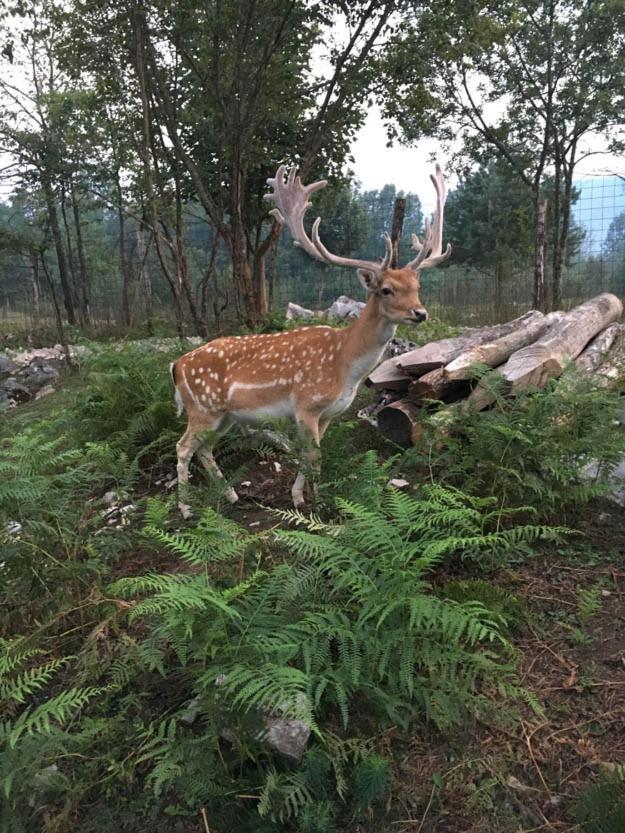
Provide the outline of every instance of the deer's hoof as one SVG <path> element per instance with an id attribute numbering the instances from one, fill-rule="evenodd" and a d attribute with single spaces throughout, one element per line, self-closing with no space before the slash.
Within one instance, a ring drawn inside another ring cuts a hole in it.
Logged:
<path id="1" fill-rule="evenodd" d="M 295 509 L 301 509 L 305 507 L 306 503 L 304 497 L 302 493 L 298 493 L 292 492 L 292 498 Z"/>
<path id="2" fill-rule="evenodd" d="M 232 504 L 236 503 L 239 499 L 237 492 L 230 486 L 225 492 L 225 496 L 227 501 Z"/>
<path id="3" fill-rule="evenodd" d="M 192 518 L 193 514 L 189 505 L 183 503 L 179 503 L 178 506 L 180 512 L 184 520 L 188 520 Z"/>

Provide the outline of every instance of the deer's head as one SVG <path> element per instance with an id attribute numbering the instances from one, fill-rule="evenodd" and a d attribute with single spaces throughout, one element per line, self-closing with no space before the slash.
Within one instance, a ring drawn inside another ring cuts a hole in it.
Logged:
<path id="1" fill-rule="evenodd" d="M 304 186 L 297 174 L 296 168 L 292 168 L 287 174 L 285 166 L 280 166 L 275 177 L 267 180 L 274 192 L 264 197 L 274 202 L 276 207 L 270 212 L 279 222 L 288 226 L 295 243 L 305 250 L 309 255 L 323 263 L 355 268 L 361 283 L 369 295 L 375 296 L 378 300 L 379 311 L 382 317 L 393 323 L 420 323 L 427 319 L 427 313 L 421 302 L 419 295 L 420 287 L 419 278 L 421 270 L 435 266 L 451 256 L 451 245 L 442 252 L 443 209 L 446 197 L 446 187 L 441 169 L 437 163 L 435 175 L 430 175 L 437 194 L 436 208 L 431 222 L 426 217 L 424 240 L 420 240 L 416 234 L 412 234 L 412 246 L 417 253 L 415 258 L 400 269 L 390 268 L 392 253 L 392 243 L 388 234 L 384 234 L 385 250 L 384 258 L 378 262 L 341 257 L 328 251 L 318 236 L 321 218 L 315 219 L 310 238 L 304 228 L 304 217 L 311 204 L 308 196 L 327 185 L 327 181 L 323 180 Z"/>

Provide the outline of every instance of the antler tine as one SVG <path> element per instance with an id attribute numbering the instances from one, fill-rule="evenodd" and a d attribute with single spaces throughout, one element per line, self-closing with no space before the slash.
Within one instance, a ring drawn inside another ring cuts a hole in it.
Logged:
<path id="1" fill-rule="evenodd" d="M 311 194 L 327 186 L 327 180 L 318 181 L 305 186 L 297 174 L 297 167 L 292 167 L 285 178 L 286 166 L 280 165 L 274 178 L 267 178 L 268 185 L 273 188 L 273 193 L 265 194 L 265 199 L 272 200 L 276 207 L 269 212 L 282 224 L 286 224 L 292 234 L 295 244 L 301 247 L 312 257 L 325 263 L 341 266 L 366 269 L 378 273 L 389 266 L 392 250 L 389 236 L 385 235 L 385 256 L 381 262 L 377 262 L 340 257 L 329 252 L 320 240 L 318 231 L 321 218 L 317 218 L 313 224 L 312 241 L 304 229 L 304 216 L 312 204 L 308 199 Z"/>
<path id="2" fill-rule="evenodd" d="M 442 248 L 443 220 L 444 205 L 446 200 L 446 185 L 440 165 L 436 164 L 435 173 L 430 176 L 435 188 L 437 196 L 437 202 L 431 224 L 429 218 L 425 219 L 424 241 L 422 243 L 417 235 L 412 235 L 412 246 L 418 253 L 416 257 L 406 265 L 414 270 L 434 267 L 449 258 L 451 254 L 451 247 L 449 243 L 443 253 Z"/>
<path id="3" fill-rule="evenodd" d="M 363 268 L 375 273 L 379 273 L 388 267 L 392 253 L 392 245 L 389 237 L 385 234 L 385 254 L 383 260 L 379 262 L 342 257 L 329 252 L 320 239 L 319 234 L 319 226 L 322 218 L 317 218 L 314 223 L 312 229 L 312 234 L 313 242 L 316 247 L 321 253 L 326 261 L 331 264 L 344 267 L 352 267 L 358 269 Z"/>
<path id="4" fill-rule="evenodd" d="M 312 257 L 323 262 L 324 258 L 319 253 L 306 233 L 304 226 L 304 216 L 312 204 L 308 199 L 309 195 L 324 188 L 327 184 L 326 180 L 317 181 L 304 187 L 294 165 L 288 172 L 285 179 L 286 166 L 280 165 L 274 178 L 267 178 L 268 185 L 273 188 L 273 193 L 264 195 L 266 200 L 274 200 L 276 207 L 269 212 L 279 223 L 287 225 L 296 245 L 300 246 Z"/>

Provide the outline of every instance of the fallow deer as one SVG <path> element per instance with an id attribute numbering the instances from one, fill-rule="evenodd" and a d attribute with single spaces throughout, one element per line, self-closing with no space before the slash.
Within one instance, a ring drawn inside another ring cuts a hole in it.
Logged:
<path id="1" fill-rule="evenodd" d="M 319 237 L 320 218 L 315 219 L 310 237 L 303 226 L 310 195 L 326 186 L 326 180 L 304 186 L 293 168 L 289 173 L 280 165 L 274 178 L 267 179 L 274 192 L 265 196 L 276 205 L 270 213 L 289 229 L 296 245 L 323 263 L 355 268 L 369 297 L 361 316 L 348 327 L 308 326 L 281 333 L 218 338 L 184 355 L 171 366 L 179 412 L 186 411 L 189 426 L 177 445 L 180 510 L 185 518 L 191 514 L 184 495 L 191 458 L 196 451 L 205 468 L 218 477 L 224 477 L 213 457 L 214 444 L 234 423 L 257 424 L 272 418 L 289 417 L 294 419 L 306 446 L 303 463 L 291 491 L 296 508 L 304 503 L 305 467 L 317 467 L 320 459 L 319 443 L 332 418 L 344 412 L 354 400 L 359 384 L 380 360 L 399 323 L 417 324 L 428 318 L 419 296 L 419 271 L 444 262 L 451 255 L 451 245 L 442 250 L 443 212 L 447 189 L 439 165 L 431 177 L 438 196 L 432 222 L 426 219 L 424 241 L 412 234 L 416 257 L 400 269 L 390 268 L 392 245 L 389 236 L 385 235 L 386 256 L 379 262 L 342 257 L 329 252 Z M 231 486 L 225 492 L 228 501 L 235 502 L 239 498 Z"/>

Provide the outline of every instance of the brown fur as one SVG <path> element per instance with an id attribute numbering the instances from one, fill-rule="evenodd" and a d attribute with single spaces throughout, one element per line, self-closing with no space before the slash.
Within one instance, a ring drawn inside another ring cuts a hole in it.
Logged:
<path id="1" fill-rule="evenodd" d="M 233 421 L 263 421 L 263 417 L 288 416 L 294 418 L 310 447 L 306 458 L 313 464 L 318 461 L 318 444 L 331 419 L 348 407 L 359 384 L 377 362 L 397 323 L 421 320 L 425 315 L 419 296 L 419 277 L 409 268 L 384 271 L 377 280 L 361 317 L 347 328 L 305 327 L 281 333 L 218 338 L 181 357 L 172 368 L 177 390 L 189 420 L 188 428 L 178 445 L 178 477 L 182 489 L 188 480 L 188 463 L 196 449 L 206 468 L 221 476 L 212 454 L 213 436 L 228 429 Z M 294 487 L 294 500 L 298 505 L 302 500 L 303 475 L 300 471 Z M 201 449 L 201 433 L 207 429 L 215 433 Z M 182 514 L 188 513 L 188 506 L 181 501 Z M 237 495 L 229 489 L 228 498 L 235 501 Z M 383 293 L 386 286 L 392 290 L 392 294 Z"/>

